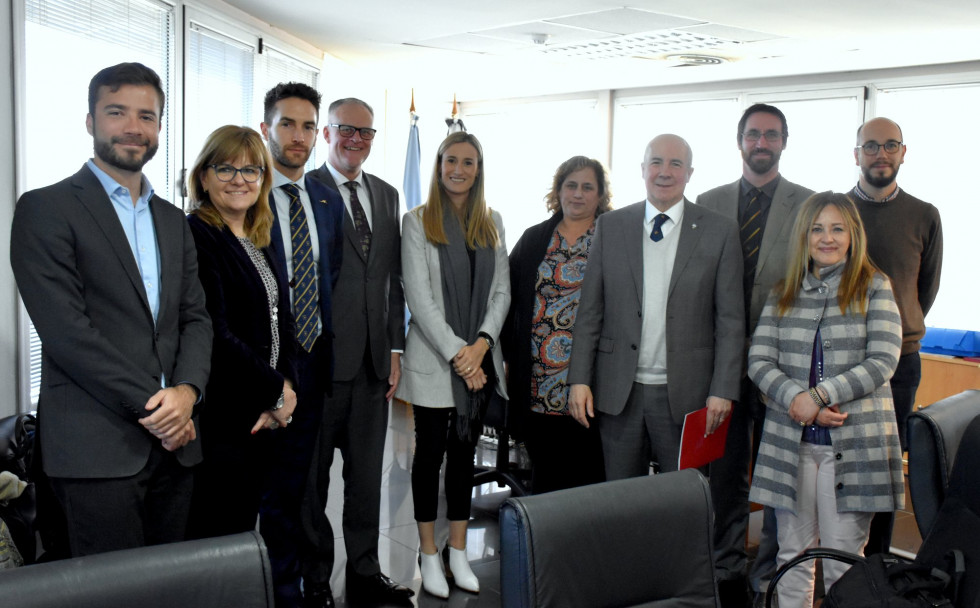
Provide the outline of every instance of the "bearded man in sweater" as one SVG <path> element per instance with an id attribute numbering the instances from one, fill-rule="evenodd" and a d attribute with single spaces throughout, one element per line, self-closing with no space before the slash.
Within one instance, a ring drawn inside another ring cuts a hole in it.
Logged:
<path id="1" fill-rule="evenodd" d="M 940 215 L 936 207 L 912 196 L 898 187 L 896 180 L 900 165 L 904 163 L 906 148 L 900 126 L 888 118 L 879 117 L 868 121 L 858 129 L 854 156 L 861 173 L 858 183 L 851 192 L 865 227 L 869 255 L 874 264 L 889 276 L 902 320 L 903 340 L 898 367 L 890 380 L 902 450 L 906 450 L 906 421 L 912 409 L 921 373 L 919 354 L 920 342 L 925 333 L 924 319 L 935 300 L 939 288 L 943 253 L 943 241 Z M 889 551 L 894 513 L 878 513 L 872 522 L 871 533 L 865 553 L 869 554 Z"/>

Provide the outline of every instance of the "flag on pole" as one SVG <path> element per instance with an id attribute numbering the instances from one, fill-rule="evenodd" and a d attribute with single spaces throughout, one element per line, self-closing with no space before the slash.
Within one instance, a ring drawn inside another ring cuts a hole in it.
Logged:
<path id="1" fill-rule="evenodd" d="M 414 102 L 410 114 L 410 127 L 403 182 L 403 188 L 405 199 L 406 209 L 410 210 L 422 204 L 420 178 L 420 149 L 419 136 L 417 124 L 419 117 L 414 111 Z"/>
<path id="2" fill-rule="evenodd" d="M 461 120 L 457 118 L 458 110 L 455 93 L 454 95 L 451 118 L 446 118 L 447 130 L 447 136 L 453 133 L 462 131 L 466 133 L 467 129 Z"/>

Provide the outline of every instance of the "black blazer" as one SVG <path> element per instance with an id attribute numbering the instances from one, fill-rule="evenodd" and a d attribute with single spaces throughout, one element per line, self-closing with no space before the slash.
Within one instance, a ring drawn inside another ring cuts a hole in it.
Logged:
<path id="1" fill-rule="evenodd" d="M 405 350 L 405 307 L 401 271 L 399 214 L 398 193 L 393 187 L 377 177 L 364 173 L 363 180 L 371 199 L 372 223 L 372 243 L 367 260 L 363 255 L 352 219 L 345 209 L 343 222 L 344 242 L 343 262 L 334 295 L 343 305 L 334 308 L 335 349 L 345 354 L 336 361 L 334 380 L 350 381 L 355 378 L 364 360 L 364 351 L 368 347 L 377 378 L 387 378 L 389 374 L 392 349 Z M 308 174 L 339 194 L 339 189 L 326 165 Z"/>
<path id="2" fill-rule="evenodd" d="M 250 430 L 262 412 L 274 406 L 283 389 L 284 378 L 296 385 L 296 360 L 298 345 L 289 304 L 288 284 L 279 264 L 274 262 L 268 247 L 262 250 L 275 276 L 278 289 L 278 333 L 280 349 L 277 367 L 270 366 L 272 335 L 267 293 L 259 274 L 247 253 L 229 229 L 211 226 L 194 214 L 187 219 L 197 247 L 200 279 L 206 295 L 206 302 L 214 330 L 211 369 L 201 421 L 203 431 L 206 436 L 205 453 L 217 443 L 244 444 L 251 435 Z"/>
<path id="3" fill-rule="evenodd" d="M 531 325 L 536 294 L 535 287 L 538 269 L 545 255 L 555 229 L 564 216 L 560 209 L 548 219 L 527 229 L 516 243 L 509 256 L 512 300 L 508 316 L 501 334 L 501 346 L 508 365 L 508 394 L 510 399 L 511 431 L 520 431 L 523 426 L 523 417 L 529 410 L 532 359 L 530 351 Z"/>
<path id="4" fill-rule="evenodd" d="M 78 173 L 56 184 L 25 193 L 16 205 L 11 236 L 11 263 L 21 295 L 42 342 L 42 374 L 39 405 L 39 423 L 44 469 L 49 476 L 112 478 L 131 476 L 144 467 L 156 439 L 137 420 L 150 414 L 143 406 L 161 387 L 161 373 L 169 386 L 187 382 L 202 392 L 208 379 L 212 333 L 198 274 L 196 248 L 182 211 L 159 197 L 149 200 L 159 247 L 161 280 L 158 318 L 154 323 L 138 268 L 122 226 L 102 185 L 86 165 Z M 201 461 L 200 441 L 194 441 L 177 451 L 178 460 L 187 467 Z"/>

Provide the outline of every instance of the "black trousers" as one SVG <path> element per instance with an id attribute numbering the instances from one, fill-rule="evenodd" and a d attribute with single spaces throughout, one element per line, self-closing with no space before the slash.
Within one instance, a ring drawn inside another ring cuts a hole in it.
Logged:
<path id="1" fill-rule="evenodd" d="M 921 361 L 918 351 L 900 356 L 895 373 L 890 381 L 901 447 L 903 452 L 907 449 L 907 440 L 906 436 L 907 420 L 914 406 L 915 396 L 921 377 Z M 876 513 L 872 519 L 868 543 L 865 548 L 865 555 L 889 552 L 892 536 L 895 515 L 892 511 Z"/>
<path id="2" fill-rule="evenodd" d="M 451 521 L 464 521 L 469 519 L 472 493 L 476 440 L 462 440 L 456 430 L 456 412 L 454 408 L 431 408 L 415 405 L 413 409 L 415 423 L 416 445 L 412 469 L 412 484 L 415 518 L 417 522 L 432 522 L 437 516 L 439 493 L 439 476 L 444 457 L 446 461 L 445 488 L 447 507 L 447 518 Z"/>
<path id="3" fill-rule="evenodd" d="M 192 469 L 182 466 L 174 454 L 165 450 L 159 442 L 155 440 L 147 463 L 140 472 L 130 477 L 101 479 L 50 478 L 51 485 L 64 513 L 67 525 L 68 541 L 72 557 L 151 545 L 182 541 L 185 536 L 193 483 Z"/>
<path id="4" fill-rule="evenodd" d="M 538 494 L 601 482 L 605 480 L 603 453 L 597 425 L 586 428 L 567 415 L 553 415 L 531 412 L 525 417 L 526 425 L 525 443 L 531 460 L 533 493 Z"/>

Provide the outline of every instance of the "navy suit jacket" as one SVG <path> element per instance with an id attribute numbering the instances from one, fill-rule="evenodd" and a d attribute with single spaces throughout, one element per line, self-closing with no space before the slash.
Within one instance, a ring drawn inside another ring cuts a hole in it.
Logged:
<path id="1" fill-rule="evenodd" d="M 329 386 L 333 371 L 333 359 L 332 294 L 340 274 L 343 251 L 343 224 L 345 208 L 341 195 L 307 174 L 304 178 L 307 192 L 311 203 L 319 247 L 318 289 L 322 331 L 312 352 L 317 377 Z M 279 274 L 286 277 L 285 250 L 274 198 L 270 192 L 270 205 L 276 219 L 271 234 L 270 250 L 273 254 L 270 259 L 280 265 Z M 293 277 L 287 277 L 291 286 Z"/>

